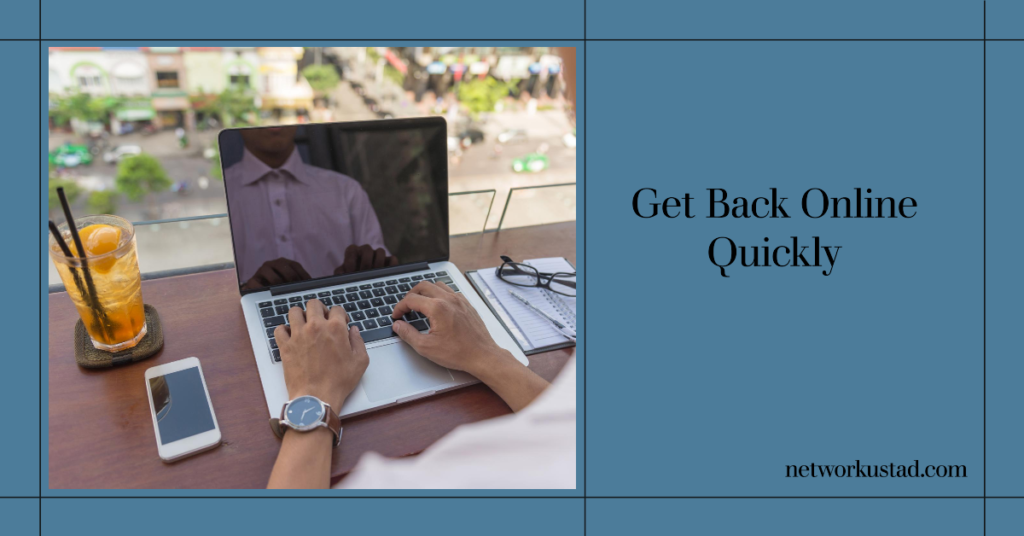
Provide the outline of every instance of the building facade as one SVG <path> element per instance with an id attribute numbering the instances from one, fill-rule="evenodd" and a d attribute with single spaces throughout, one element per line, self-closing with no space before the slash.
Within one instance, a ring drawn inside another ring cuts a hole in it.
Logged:
<path id="1" fill-rule="evenodd" d="M 152 89 L 148 60 L 141 49 L 133 47 L 54 47 L 49 49 L 48 64 L 48 89 L 51 94 L 62 95 L 79 92 L 98 98 L 115 97 L 119 99 L 119 105 L 110 118 L 110 131 L 116 134 L 142 128 L 154 121 L 155 113 L 150 101 Z M 80 130 L 97 131 L 103 128 L 103 124 L 87 125 L 76 121 L 72 126 Z"/>
<path id="2" fill-rule="evenodd" d="M 255 47 L 223 47 L 222 52 L 222 62 L 226 86 L 238 89 L 248 89 L 255 93 L 262 92 L 260 72 L 260 55 Z"/>
<path id="3" fill-rule="evenodd" d="M 226 87 L 226 79 L 223 60 L 223 53 L 219 47 L 206 47 L 202 48 L 185 48 L 182 52 L 182 59 L 184 68 L 187 73 L 187 84 L 185 88 L 190 95 L 211 95 L 221 93 Z"/>
<path id="4" fill-rule="evenodd" d="M 302 47 L 55 47 L 49 49 L 48 89 L 51 95 L 51 109 L 57 108 L 59 97 L 82 93 L 97 98 L 108 98 L 115 102 L 107 119 L 87 125 L 92 134 L 107 128 L 112 134 L 123 134 L 145 129 L 195 129 L 200 120 L 203 128 L 223 125 L 215 105 L 219 96 L 226 90 L 237 90 L 252 98 L 261 115 L 275 122 L 294 123 L 306 120 L 313 107 L 314 92 L 309 84 L 298 72 L 298 62 L 304 53 Z"/>
<path id="5" fill-rule="evenodd" d="M 258 47 L 260 76 L 259 87 L 260 91 L 259 106 L 262 115 L 282 124 L 292 124 L 303 120 L 313 108 L 313 90 L 307 81 L 298 75 L 298 61 L 302 58 L 303 51 L 301 47 Z"/>
<path id="6" fill-rule="evenodd" d="M 143 49 L 147 56 L 151 75 L 150 79 L 153 89 L 151 96 L 152 106 L 156 112 L 154 123 L 157 128 L 184 128 L 189 130 L 194 128 L 194 115 L 187 92 L 188 80 L 182 50 L 177 47 L 150 47 Z"/>
<path id="7" fill-rule="evenodd" d="M 148 96 L 151 90 L 147 58 L 139 48 L 62 47 L 56 47 L 49 50 L 49 89 L 51 93 L 64 94 L 77 91 L 96 96 L 142 97 Z"/>

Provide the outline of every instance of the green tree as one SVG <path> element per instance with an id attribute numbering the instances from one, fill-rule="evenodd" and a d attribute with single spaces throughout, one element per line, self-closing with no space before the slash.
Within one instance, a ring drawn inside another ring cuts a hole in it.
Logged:
<path id="1" fill-rule="evenodd" d="M 309 65 L 302 70 L 302 74 L 316 93 L 322 95 L 327 93 L 334 89 L 339 84 L 340 79 L 336 70 L 333 65 Z"/>
<path id="2" fill-rule="evenodd" d="M 517 92 L 517 81 L 503 82 L 491 77 L 481 79 L 474 79 L 461 82 L 458 87 L 457 95 L 460 102 L 475 119 L 480 113 L 493 111 L 496 104 L 511 93 Z"/>
<path id="3" fill-rule="evenodd" d="M 213 179 L 221 181 L 223 180 L 221 165 L 221 159 L 218 145 L 212 146 L 213 151 L 213 155 L 211 159 L 211 167 L 209 173 Z"/>
<path id="4" fill-rule="evenodd" d="M 231 127 L 240 124 L 252 124 L 251 118 L 256 116 L 258 110 L 255 105 L 253 95 L 247 89 L 239 87 L 232 87 L 224 90 L 213 98 L 205 97 L 191 97 L 192 103 L 198 105 L 198 110 L 208 115 L 215 114 L 223 122 L 225 127 Z"/>
<path id="5" fill-rule="evenodd" d="M 54 211 L 60 209 L 61 205 L 57 193 L 57 187 L 63 187 L 67 199 L 70 204 L 74 204 L 81 195 L 83 190 L 78 184 L 73 181 L 52 176 L 50 175 L 48 185 L 48 208 L 51 219 Z"/>
<path id="6" fill-rule="evenodd" d="M 405 75 L 401 73 L 398 69 L 393 66 L 389 64 L 385 64 L 383 70 L 384 76 L 400 87 L 404 87 L 405 79 Z"/>
<path id="7" fill-rule="evenodd" d="M 241 88 L 228 88 L 220 93 L 214 103 L 215 110 L 221 118 L 225 127 L 229 127 L 239 124 L 248 124 L 251 122 L 250 118 L 256 116 L 258 110 L 254 102 L 253 95 L 245 89 Z"/>
<path id="8" fill-rule="evenodd" d="M 125 194 L 131 201 L 138 201 L 146 198 L 150 216 L 156 216 L 156 208 L 153 194 L 166 191 L 171 187 L 172 183 L 159 161 L 150 155 L 144 153 L 132 157 L 123 159 L 119 164 L 115 181 L 115 185 L 118 191 Z"/>
<path id="9" fill-rule="evenodd" d="M 114 214 L 117 210 L 120 194 L 112 190 L 106 190 L 104 191 L 96 191 L 90 194 L 87 200 L 87 205 L 88 209 L 91 214 Z"/>
<path id="10" fill-rule="evenodd" d="M 55 106 L 49 110 L 49 115 L 57 126 L 64 126 L 72 119 L 78 119 L 83 121 L 108 123 L 111 112 L 115 110 L 120 103 L 119 99 L 111 97 L 95 98 L 85 93 L 76 92 L 63 96 L 51 96 Z"/>

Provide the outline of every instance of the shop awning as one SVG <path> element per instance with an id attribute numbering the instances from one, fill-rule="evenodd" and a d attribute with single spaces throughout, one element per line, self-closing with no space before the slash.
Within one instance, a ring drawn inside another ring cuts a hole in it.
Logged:
<path id="1" fill-rule="evenodd" d="M 129 61 L 122 61 L 114 66 L 111 70 L 112 74 L 116 77 L 129 79 L 145 77 L 146 71 L 144 67 L 137 63 Z"/>
<path id="2" fill-rule="evenodd" d="M 215 94 L 205 94 L 203 95 L 197 95 L 190 98 L 191 105 L 194 110 L 200 110 L 215 105 L 219 96 Z"/>
<path id="3" fill-rule="evenodd" d="M 259 107 L 265 110 L 276 109 L 304 109 L 311 110 L 313 107 L 313 91 L 306 78 L 300 78 L 292 87 L 280 88 L 272 93 L 260 95 L 261 100 Z"/>
<path id="4" fill-rule="evenodd" d="M 137 121 L 152 120 L 155 115 L 155 110 L 152 108 L 129 108 L 127 109 L 121 109 L 116 111 L 115 114 L 116 118 L 121 121 Z"/>
<path id="5" fill-rule="evenodd" d="M 278 96 L 269 96 L 265 95 L 261 97 L 260 108 L 264 110 L 279 109 L 304 109 L 309 110 L 313 109 L 313 101 L 311 97 L 307 98 L 282 97 Z"/>
<path id="6" fill-rule="evenodd" d="M 171 92 L 164 93 L 154 92 L 151 101 L 152 108 L 158 111 L 170 111 L 187 110 L 191 108 L 191 103 L 183 91 L 180 95 L 176 96 Z"/>

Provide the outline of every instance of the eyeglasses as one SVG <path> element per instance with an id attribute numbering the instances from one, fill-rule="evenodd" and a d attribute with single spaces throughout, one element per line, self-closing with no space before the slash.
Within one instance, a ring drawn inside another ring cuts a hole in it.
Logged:
<path id="1" fill-rule="evenodd" d="M 525 287 L 540 287 L 548 289 L 558 294 L 572 297 L 576 297 L 576 273 L 561 272 L 553 273 L 540 272 L 535 268 L 527 264 L 515 262 L 507 256 L 500 256 L 504 263 L 497 268 L 497 276 L 502 280 L 513 285 Z"/>

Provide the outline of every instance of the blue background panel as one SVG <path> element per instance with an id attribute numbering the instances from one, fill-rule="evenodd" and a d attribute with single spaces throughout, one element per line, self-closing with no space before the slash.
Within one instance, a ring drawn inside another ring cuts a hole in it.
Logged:
<path id="1" fill-rule="evenodd" d="M 988 499 L 986 507 L 986 536 L 1016 536 L 1024 532 L 1024 498 L 1017 499 Z"/>
<path id="2" fill-rule="evenodd" d="M 983 380 L 982 279 L 983 70 L 981 42 L 589 43 L 592 65 L 634 64 L 634 73 L 658 73 L 659 106 L 627 102 L 622 97 L 644 79 L 617 70 L 595 70 L 589 76 L 591 122 L 588 209 L 601 216 L 587 222 L 592 256 L 600 261 L 588 269 L 588 279 L 602 282 L 602 291 L 590 291 L 587 462 L 588 495 L 783 496 L 830 495 L 982 495 Z M 707 257 L 710 242 L 724 235 L 745 246 L 807 244 L 819 235 L 823 244 L 843 246 L 830 277 L 819 268 L 730 267 L 725 279 Z M 801 195 L 811 187 L 854 198 L 856 187 L 898 199 L 912 195 L 919 206 L 913 219 L 810 219 L 800 210 Z M 968 478 L 786 478 L 787 464 L 931 464 L 967 465 Z M 769 196 L 772 186 L 785 198 L 790 219 L 708 219 L 708 188 L 725 188 L 731 198 Z M 659 199 L 692 193 L 694 219 L 640 219 L 631 208 L 634 192 L 643 187 L 657 188 Z"/>
<path id="3" fill-rule="evenodd" d="M 982 536 L 983 505 L 981 499 L 802 499 L 698 499 L 694 500 L 666 499 L 647 500 L 625 499 L 589 499 L 587 505 L 588 536 L 606 536 L 626 534 L 698 534 L 706 536 L 749 534 L 784 534 L 788 536 L 859 536 L 869 534 L 879 536 L 903 536 L 911 534 L 926 534 L 934 536 Z"/>
<path id="4" fill-rule="evenodd" d="M 41 101 L 39 89 L 39 42 L 0 42 L 0 51 L 8 61 L 9 73 L 17 73 L 17 83 L 4 84 L 0 92 L 0 101 L 7 103 L 4 116 L 6 127 L 0 133 L 0 143 L 4 156 L 4 196 L 11 211 L 6 214 L 9 228 L 4 237 L 4 249 L 13 256 L 0 269 L 0 277 L 11 284 L 5 286 L 8 301 L 19 305 L 0 310 L 0 319 L 6 332 L 4 365 L 0 378 L 0 407 L 5 408 L 9 428 L 17 437 L 5 433 L 6 440 L 0 442 L 0 496 L 39 496 L 40 341 L 34 337 L 45 318 L 40 316 L 40 295 L 45 294 L 40 263 L 45 254 L 39 246 L 38 235 L 24 230 L 23 222 L 38 221 L 44 213 L 37 180 L 45 155 L 40 155 L 38 138 L 41 127 L 38 121 Z"/>
<path id="5" fill-rule="evenodd" d="M 1020 276 L 1024 259 L 1021 236 L 1020 202 L 1024 199 L 1024 60 L 1024 42 L 988 42 L 987 59 L 987 377 L 987 420 L 988 494 L 999 496 L 1024 496 L 1024 398 L 1024 353 L 1021 349 L 1021 336 L 1024 332 L 1024 279 Z"/>
<path id="6" fill-rule="evenodd" d="M 1017 0 L 987 0 L 987 38 L 992 39 L 1024 39 L 1024 3 Z"/>
<path id="7" fill-rule="evenodd" d="M 36 498 L 28 499 L 0 499 L 0 516 L 4 534 L 19 535 L 34 535 L 39 534 L 39 524 L 40 520 L 39 511 L 40 500 Z"/>
<path id="8" fill-rule="evenodd" d="M 497 536 L 550 535 L 571 536 L 583 534 L 583 499 L 467 499 L 455 500 L 409 499 L 226 499 L 44 499 L 43 504 L 43 536 L 75 534 L 102 534 L 106 536 L 179 536 L 183 534 L 351 534 L 380 535 L 401 534 L 457 536 L 474 536 L 482 534 Z"/>
<path id="9" fill-rule="evenodd" d="M 362 1 L 289 3 L 278 0 L 249 0 L 245 2 L 211 2 L 203 0 L 189 0 L 152 4 L 141 14 L 136 0 L 94 0 L 83 10 L 81 3 L 73 0 L 46 0 L 43 4 L 43 39 L 50 39 L 332 39 L 581 39 L 583 35 L 583 0 L 526 0 L 513 4 L 475 0 L 453 0 L 442 3 L 426 3 L 415 0 L 393 0 L 385 4 Z"/>
<path id="10" fill-rule="evenodd" d="M 629 2 L 614 0 L 590 0 L 587 4 L 587 38 L 678 39 L 981 39 L 983 35 L 983 7 L 981 1 L 967 0 L 772 0 L 743 0 L 666 2 L 659 0 L 637 0 Z M 989 2 L 989 10 L 993 10 L 995 3 L 1009 4 L 1011 0 L 994 0 Z"/>
<path id="11" fill-rule="evenodd" d="M 3 15 L 0 19 L 0 38 L 9 39 L 38 39 L 40 26 L 39 22 L 40 0 L 19 0 L 4 3 Z"/>
<path id="12" fill-rule="evenodd" d="M 0 38 L 7 39 L 39 39 L 39 0 L 19 0 L 15 2 L 4 2 L 3 11 L 3 16 L 0 16 Z"/>

